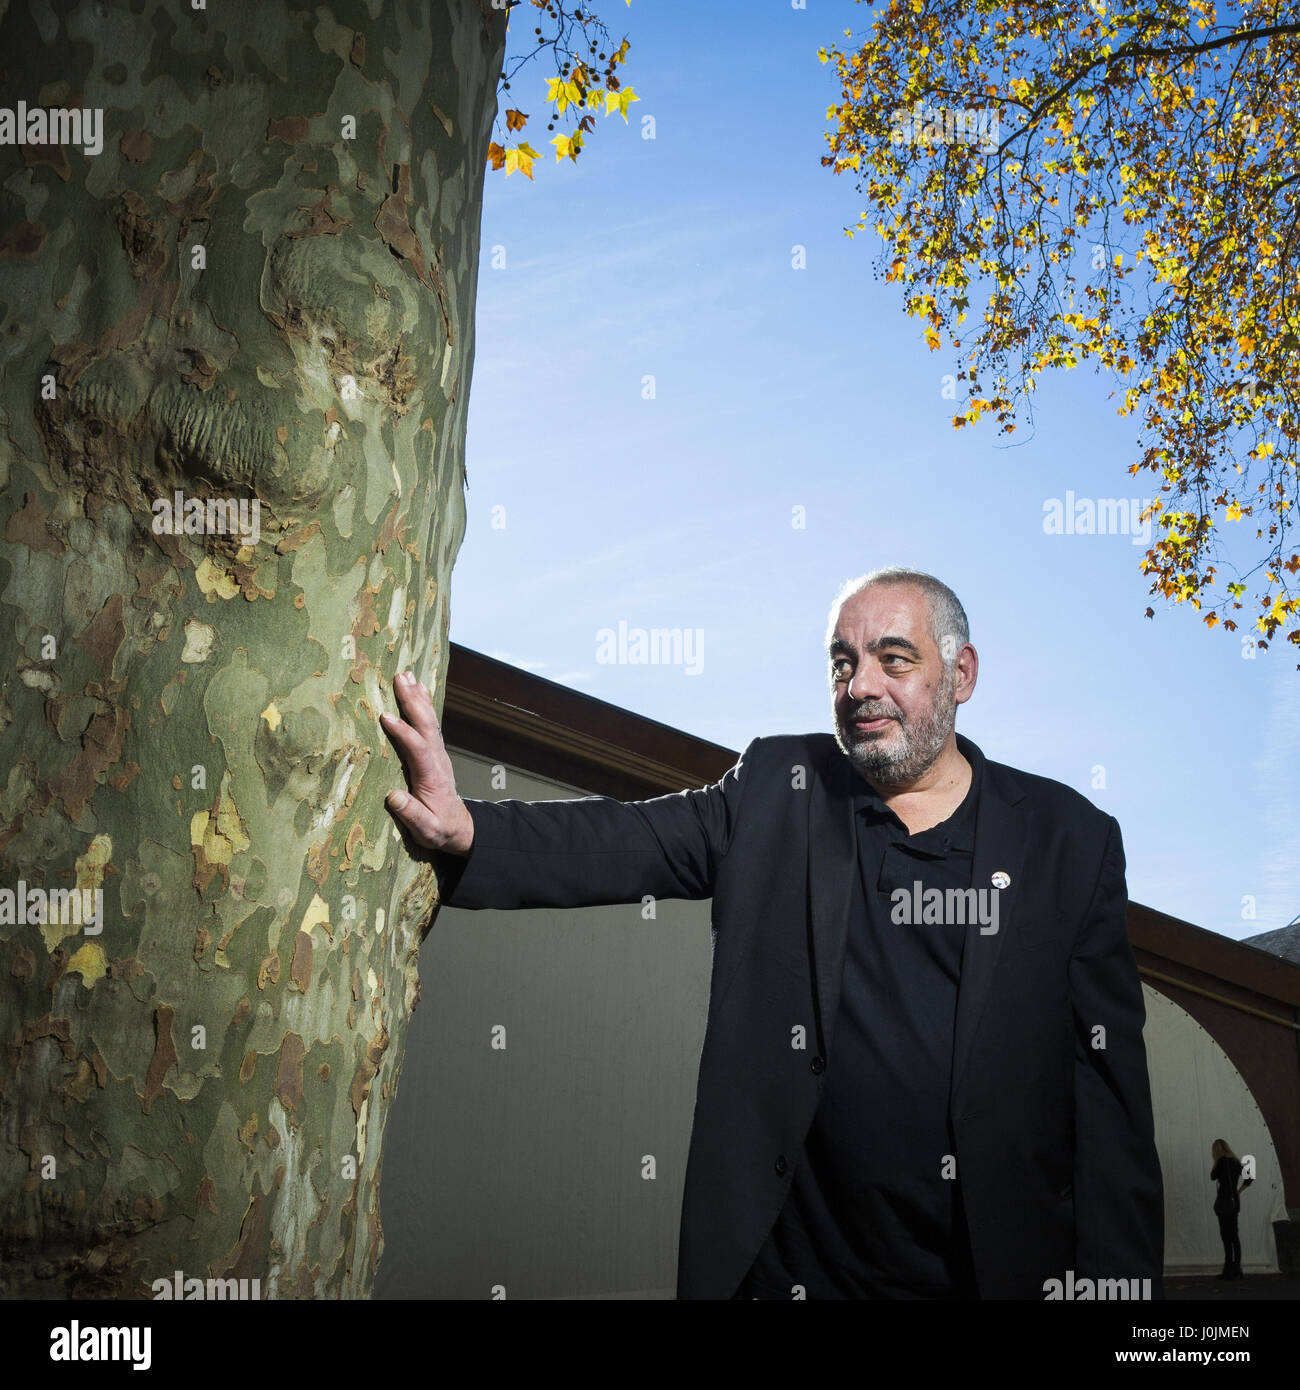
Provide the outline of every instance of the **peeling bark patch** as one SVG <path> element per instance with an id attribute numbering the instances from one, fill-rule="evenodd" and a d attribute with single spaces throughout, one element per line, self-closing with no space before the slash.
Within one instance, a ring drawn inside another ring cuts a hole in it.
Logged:
<path id="1" fill-rule="evenodd" d="M 183 235 L 191 222 L 210 220 L 210 212 L 216 198 L 215 167 L 210 167 L 195 177 L 193 185 L 181 198 L 166 201 L 165 205 L 169 214 L 181 222 L 180 230 Z M 188 157 L 187 166 L 200 166 L 213 158 L 201 149 L 195 149 Z"/>
<path id="2" fill-rule="evenodd" d="M 278 983 L 280 972 L 280 960 L 277 952 L 267 957 L 262 963 L 259 969 L 257 982 L 259 990 L 264 990 L 269 979 L 272 984 Z"/>
<path id="3" fill-rule="evenodd" d="M 216 644 L 216 630 L 210 625 L 202 623 L 192 618 L 185 618 L 184 623 L 185 644 L 181 657 L 182 664 L 201 664 L 210 657 Z"/>
<path id="4" fill-rule="evenodd" d="M 220 795 L 213 810 L 196 812 L 191 819 L 191 844 L 195 865 L 192 882 L 201 896 L 217 873 L 221 874 L 223 890 L 229 888 L 229 870 L 234 856 L 248 850 L 250 843 L 244 824 L 232 797 Z"/>
<path id="5" fill-rule="evenodd" d="M 25 167 L 32 168 L 42 164 L 48 164 L 63 182 L 67 183 L 72 175 L 66 149 L 61 145 L 26 145 L 23 149 L 23 159 Z"/>
<path id="6" fill-rule="evenodd" d="M 288 230 L 285 234 L 288 239 L 299 239 L 322 235 L 338 235 L 349 223 L 344 219 L 336 216 L 331 208 L 330 203 L 334 186 L 329 186 L 317 203 L 301 208 L 301 225 Z"/>
<path id="7" fill-rule="evenodd" d="M 398 513 L 400 502 L 395 502 L 383 521 L 374 548 L 377 553 L 383 554 L 395 542 L 402 546 L 408 529 L 409 513 L 403 514 L 399 520 Z"/>
<path id="8" fill-rule="evenodd" d="M 410 173 L 408 164 L 401 163 L 394 166 L 394 187 L 382 204 L 373 224 L 392 253 L 411 264 L 419 280 L 435 292 L 439 300 L 447 344 L 454 344 L 454 336 L 446 299 L 446 290 L 441 271 L 436 265 L 431 273 L 418 237 L 408 221 L 405 205 L 410 202 Z"/>
<path id="9" fill-rule="evenodd" d="M 62 800 L 69 820 L 75 823 L 80 820 L 85 805 L 95 790 L 98 774 L 107 770 L 119 761 L 130 718 L 125 709 L 115 706 L 94 716 L 82 737 L 82 748 L 64 770 L 48 787 L 53 800 Z"/>
<path id="10" fill-rule="evenodd" d="M 267 1241 L 266 1222 L 263 1195 L 255 1193 L 251 1196 L 249 1204 L 241 1223 L 240 1235 L 237 1243 L 228 1256 L 224 1268 L 213 1268 L 213 1276 L 219 1278 L 253 1278 L 262 1276 Z"/>
<path id="11" fill-rule="evenodd" d="M 333 930 L 329 918 L 329 908 L 318 894 L 314 895 L 305 912 L 298 931 L 310 935 L 316 925 L 323 926 L 329 936 L 330 941 L 333 942 Z"/>
<path id="12" fill-rule="evenodd" d="M 66 1098 L 81 1104 L 85 1103 L 95 1088 L 95 1076 L 90 1060 L 83 1056 L 77 1059 L 73 1072 L 60 1088 L 60 1093 Z"/>
<path id="13" fill-rule="evenodd" d="M 206 1173 L 200 1182 L 196 1196 L 195 1209 L 196 1214 L 201 1210 L 206 1210 L 216 1214 L 218 1210 L 216 1202 L 217 1186 L 211 1177 Z"/>
<path id="14" fill-rule="evenodd" d="M 115 958 L 109 962 L 108 973 L 110 978 L 114 980 L 122 980 L 128 982 L 144 974 L 144 968 L 135 957 Z"/>
<path id="15" fill-rule="evenodd" d="M 286 1033 L 282 1043 L 273 1090 L 287 1113 L 294 1114 L 299 1108 L 302 1098 L 303 1076 L 303 1061 L 306 1049 L 302 1038 L 294 1033 Z"/>
<path id="16" fill-rule="evenodd" d="M 255 1153 L 255 1141 L 258 1128 L 258 1117 L 254 1112 L 238 1131 L 238 1138 L 241 1145 L 245 1147 L 250 1154 Z"/>
<path id="17" fill-rule="evenodd" d="M 305 870 L 308 876 L 318 888 L 322 886 L 328 876 L 329 870 L 328 858 L 332 835 L 327 835 L 324 839 L 309 847 L 306 859 Z"/>
<path id="18" fill-rule="evenodd" d="M 365 34 L 355 30 L 350 55 L 350 62 L 359 68 L 364 66 L 366 45 Z"/>
<path id="19" fill-rule="evenodd" d="M 10 968 L 11 977 L 28 980 L 33 979 L 35 972 L 35 958 L 32 952 L 19 942 L 15 948 Z"/>
<path id="20" fill-rule="evenodd" d="M 68 742 L 81 732 L 84 726 L 77 722 L 77 714 L 83 713 L 84 699 L 79 697 L 47 695 L 43 705 L 47 726 L 61 741 Z"/>
<path id="21" fill-rule="evenodd" d="M 155 279 L 166 265 L 167 251 L 162 220 L 154 221 L 148 215 L 148 202 L 135 190 L 127 190 L 122 196 L 122 205 L 118 212 L 117 223 L 123 246 L 130 260 L 134 276 L 138 279 Z"/>
<path id="22" fill-rule="evenodd" d="M 232 1026 L 242 1025 L 251 1016 L 252 1010 L 251 1002 L 247 996 L 243 996 L 237 1005 L 231 1020 Z"/>
<path id="23" fill-rule="evenodd" d="M 306 933 L 299 931 L 296 935 L 290 969 L 290 980 L 301 992 L 306 992 L 310 985 L 313 953 L 312 938 Z"/>
<path id="24" fill-rule="evenodd" d="M 363 588 L 358 595 L 357 615 L 350 633 L 358 643 L 380 631 L 381 625 L 374 608 L 375 593 L 369 588 Z"/>
<path id="25" fill-rule="evenodd" d="M 170 1005 L 160 1004 L 155 1011 L 156 1048 L 148 1070 L 143 1098 L 143 1110 L 146 1115 L 150 1114 L 154 1100 L 163 1090 L 163 1079 L 172 1066 L 179 1067 L 179 1058 L 172 1035 L 174 1011 Z"/>
<path id="26" fill-rule="evenodd" d="M 366 842 L 365 832 L 359 821 L 354 822 L 346 837 L 345 844 L 345 857 L 341 867 L 345 871 L 352 868 L 354 853 L 359 845 L 364 846 Z"/>
<path id="27" fill-rule="evenodd" d="M 119 772 L 106 777 L 106 783 L 119 792 L 124 791 L 134 777 L 140 773 L 140 766 L 132 760 L 125 763 Z"/>
<path id="28" fill-rule="evenodd" d="M 68 963 L 65 973 L 79 972 L 86 987 L 91 989 L 106 973 L 107 965 L 104 951 L 98 943 L 92 941 L 84 944 L 75 952 Z"/>
<path id="29" fill-rule="evenodd" d="M 374 1076 L 377 1074 L 382 1057 L 388 1046 L 389 1040 L 386 1028 L 381 1022 L 378 1036 L 367 1045 L 365 1056 L 354 1078 L 351 1090 L 351 1101 L 356 1117 L 360 1118 L 361 1108 L 369 1093 Z"/>
<path id="30" fill-rule="evenodd" d="M 40 250 L 46 235 L 46 227 L 39 222 L 20 221 L 8 230 L 0 239 L 0 258 L 9 257 L 20 259 L 33 259 Z"/>
<path id="31" fill-rule="evenodd" d="M 7 1045 L 11 1067 L 16 1067 L 21 1057 L 22 1050 L 30 1044 L 46 1037 L 53 1037 L 58 1041 L 64 1060 L 71 1060 L 76 1054 L 76 1047 L 70 1037 L 70 1020 L 65 1017 L 53 1017 L 48 1014 L 39 1019 L 26 1021 L 22 1026 L 17 1042 Z"/>
<path id="32" fill-rule="evenodd" d="M 195 348 L 185 348 L 185 353 L 190 358 L 191 370 L 181 373 L 180 379 L 187 384 L 192 385 L 203 391 L 209 391 L 215 382 L 217 373 L 216 364 L 208 354 L 201 349 Z"/>
<path id="33" fill-rule="evenodd" d="M 136 129 L 123 134 L 119 143 L 120 152 L 129 160 L 135 163 L 142 163 L 152 155 L 152 142 L 150 134 L 145 129 Z"/>
<path id="34" fill-rule="evenodd" d="M 313 520 L 302 527 L 284 536 L 276 545 L 276 553 L 281 555 L 298 550 L 315 535 L 321 534 L 320 522 Z"/>
<path id="35" fill-rule="evenodd" d="M 251 1080 L 255 1072 L 257 1055 L 255 1051 L 248 1051 L 243 1056 L 238 1075 L 239 1081 L 244 1084 Z"/>
<path id="36" fill-rule="evenodd" d="M 403 352 L 400 340 L 384 357 L 376 362 L 373 368 L 376 379 L 387 395 L 396 415 L 403 416 L 409 407 L 409 397 L 419 383 L 412 366 L 411 359 Z"/>
<path id="37" fill-rule="evenodd" d="M 6 541 L 21 543 L 34 551 L 40 550 L 57 555 L 63 553 L 66 548 L 62 540 L 48 530 L 49 513 L 43 508 L 33 492 L 24 495 L 24 507 L 10 515 L 3 535 Z M 117 610 L 121 614 L 120 602 Z"/>
<path id="38" fill-rule="evenodd" d="M 101 672 L 107 677 L 112 678 L 115 657 L 125 639 L 125 627 L 123 615 L 124 596 L 115 593 L 110 596 L 91 622 L 77 637 L 77 641 L 90 655 Z"/>
<path id="39" fill-rule="evenodd" d="M 309 132 L 309 122 L 305 116 L 291 116 L 268 121 L 266 143 L 278 140 L 291 145 L 297 144 L 306 140 Z"/>
<path id="40" fill-rule="evenodd" d="M 208 598 L 210 602 L 232 599 L 241 589 L 235 577 L 225 569 L 213 563 L 210 557 L 205 555 L 195 571 L 195 579 L 200 589 Z"/>

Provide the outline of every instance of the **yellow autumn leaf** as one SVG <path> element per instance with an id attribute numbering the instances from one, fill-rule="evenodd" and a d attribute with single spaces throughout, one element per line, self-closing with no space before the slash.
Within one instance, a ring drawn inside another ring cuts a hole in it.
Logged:
<path id="1" fill-rule="evenodd" d="M 525 142 L 514 148 L 506 150 L 505 159 L 505 168 L 507 177 L 516 170 L 524 174 L 531 182 L 533 176 L 531 171 L 532 163 L 538 157 L 538 152 Z"/>
<path id="2" fill-rule="evenodd" d="M 556 148 L 556 158 L 558 162 L 567 157 L 576 162 L 577 154 L 581 146 L 581 132 L 576 132 L 571 136 L 561 134 L 556 136 L 550 141 Z"/>

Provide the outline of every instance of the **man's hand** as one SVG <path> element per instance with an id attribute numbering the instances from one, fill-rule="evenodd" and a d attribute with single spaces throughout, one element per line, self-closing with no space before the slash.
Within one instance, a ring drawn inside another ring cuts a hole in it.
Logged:
<path id="1" fill-rule="evenodd" d="M 386 806 L 415 842 L 424 847 L 463 856 L 469 853 L 474 837 L 474 823 L 465 802 L 456 793 L 453 772 L 428 691 L 409 673 L 398 673 L 393 684 L 402 719 L 385 711 L 380 716 L 381 726 L 396 747 L 401 758 L 410 794 L 394 790 L 386 799 Z"/>

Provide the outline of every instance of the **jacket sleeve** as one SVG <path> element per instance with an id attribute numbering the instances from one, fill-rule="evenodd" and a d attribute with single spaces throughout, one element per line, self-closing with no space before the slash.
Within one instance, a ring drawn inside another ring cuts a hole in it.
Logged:
<path id="1" fill-rule="evenodd" d="M 573 907 L 641 901 L 644 897 L 698 899 L 710 897 L 718 863 L 728 848 L 739 811 L 746 772 L 759 739 L 748 744 L 737 763 L 717 783 L 641 801 L 624 802 L 604 797 L 529 802 L 510 799 L 497 802 L 465 799 L 474 824 L 474 840 L 468 857 L 434 854 L 441 903 L 463 909 Z"/>
<path id="2" fill-rule="evenodd" d="M 1153 1298 L 1163 1298 L 1164 1207 L 1162 1177 L 1156 1148 L 1143 1029 L 1145 1010 L 1140 980 L 1127 933 L 1125 863 L 1119 824 L 1111 816 L 1095 891 L 1072 951 L 1068 974 L 1075 1026 L 1075 1174 L 1076 1274 L 1096 1279 L 1151 1278 Z"/>

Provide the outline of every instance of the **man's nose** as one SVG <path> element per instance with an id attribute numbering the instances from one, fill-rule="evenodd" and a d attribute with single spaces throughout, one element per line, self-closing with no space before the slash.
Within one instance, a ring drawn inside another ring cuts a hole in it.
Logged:
<path id="1" fill-rule="evenodd" d="M 854 673 L 848 687 L 848 695 L 853 702 L 861 703 L 882 698 L 881 682 L 878 678 L 879 673 L 868 667 L 863 667 Z"/>

